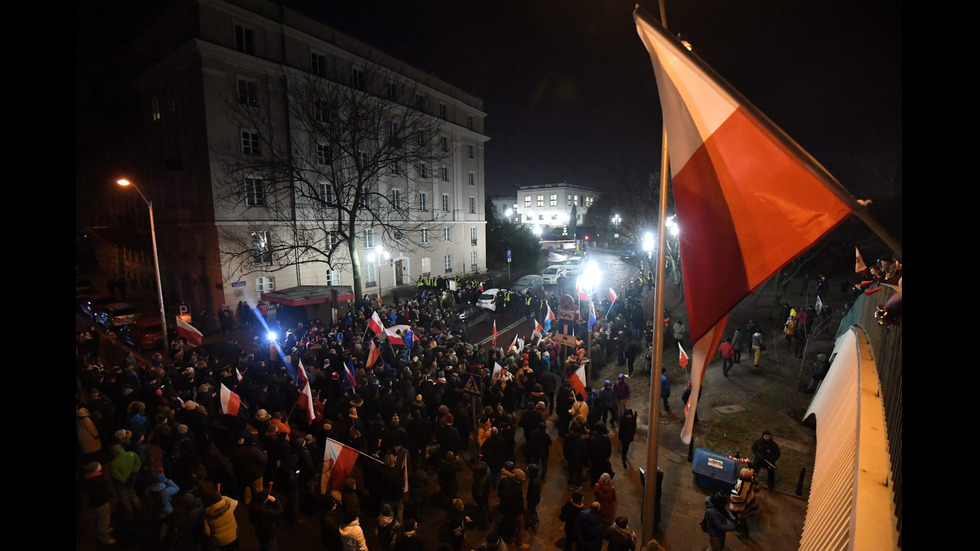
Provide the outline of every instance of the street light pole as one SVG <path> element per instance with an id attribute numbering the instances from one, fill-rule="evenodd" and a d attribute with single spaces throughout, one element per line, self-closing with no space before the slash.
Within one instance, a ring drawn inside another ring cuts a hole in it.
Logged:
<path id="1" fill-rule="evenodd" d="M 127 186 L 132 185 L 139 195 L 144 201 L 148 207 L 155 272 L 157 285 L 159 309 L 161 320 L 161 325 L 164 338 L 164 354 L 169 353 L 169 336 L 167 328 L 166 316 L 164 299 L 162 289 L 162 283 L 156 235 L 152 201 L 148 200 L 137 185 L 126 179 L 119 179 L 116 183 L 122 186 Z"/>

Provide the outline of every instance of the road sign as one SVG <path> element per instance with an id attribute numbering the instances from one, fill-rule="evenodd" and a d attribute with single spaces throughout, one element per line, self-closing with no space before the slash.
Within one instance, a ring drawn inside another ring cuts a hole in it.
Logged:
<path id="1" fill-rule="evenodd" d="M 511 251 L 509 248 L 507 251 L 507 262 L 510 263 L 512 259 Z"/>
<path id="2" fill-rule="evenodd" d="M 461 381 L 463 382 L 462 391 L 473 395 L 482 396 L 482 380 L 473 374 L 467 373 L 460 373 Z"/>
<path id="3" fill-rule="evenodd" d="M 571 295 L 567 294 L 563 294 L 559 300 L 559 308 L 562 310 L 576 310 L 575 299 Z"/>

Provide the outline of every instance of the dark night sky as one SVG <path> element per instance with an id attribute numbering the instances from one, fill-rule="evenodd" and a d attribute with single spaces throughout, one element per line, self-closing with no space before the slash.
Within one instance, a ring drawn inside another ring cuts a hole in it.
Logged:
<path id="1" fill-rule="evenodd" d="M 650 60 L 636 32 L 632 13 L 635 1 L 616 0 L 284 0 L 287 4 L 435 75 L 484 100 L 487 116 L 486 181 L 489 194 L 511 193 L 517 185 L 564 182 L 604 189 L 624 178 L 646 178 L 646 173 L 659 171 L 661 128 L 659 100 Z M 666 0 L 668 27 L 692 43 L 695 52 L 828 169 L 854 196 L 875 198 L 889 177 L 900 182 L 902 147 L 902 9 L 899 0 L 868 2 L 839 0 Z M 82 25 L 99 3 L 80 8 L 78 53 L 101 52 L 84 38 L 91 30 L 104 37 L 114 24 Z M 658 3 L 643 0 L 640 6 L 659 19 Z"/>

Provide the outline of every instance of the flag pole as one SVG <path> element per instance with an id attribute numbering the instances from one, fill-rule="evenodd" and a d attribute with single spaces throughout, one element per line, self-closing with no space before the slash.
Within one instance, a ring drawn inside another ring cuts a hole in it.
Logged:
<path id="1" fill-rule="evenodd" d="M 642 512 L 642 541 L 647 542 L 654 538 L 657 491 L 658 458 L 659 450 L 659 413 L 661 386 L 661 373 L 663 362 L 663 329 L 654 331 L 649 404 L 649 413 L 647 463 L 647 471 Z M 657 261 L 654 308 L 655 327 L 659 327 L 659 316 L 663 309 L 664 295 L 664 280 L 665 268 L 663 256 L 666 241 L 665 232 L 669 161 L 668 155 L 666 123 L 664 120 L 662 127 L 661 172 L 659 198 Z M 659 0 L 662 27 L 667 28 L 664 0 Z"/>

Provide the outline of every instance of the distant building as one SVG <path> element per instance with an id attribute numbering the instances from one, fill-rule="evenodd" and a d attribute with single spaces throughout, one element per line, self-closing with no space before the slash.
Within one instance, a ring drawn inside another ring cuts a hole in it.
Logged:
<path id="1" fill-rule="evenodd" d="M 576 212 L 575 225 L 581 225 L 588 210 L 599 196 L 599 192 L 589 188 L 565 183 L 522 186 L 518 188 L 516 195 L 516 212 L 515 217 L 519 217 L 519 223 L 528 227 L 538 226 L 544 231 L 557 229 L 570 225 L 573 206 Z"/>

